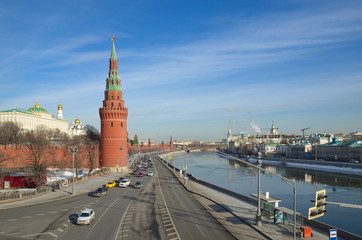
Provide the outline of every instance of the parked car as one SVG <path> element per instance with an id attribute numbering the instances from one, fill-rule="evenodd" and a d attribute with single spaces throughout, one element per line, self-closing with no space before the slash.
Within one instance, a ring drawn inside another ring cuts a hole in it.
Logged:
<path id="1" fill-rule="evenodd" d="M 143 177 L 144 175 L 142 172 L 138 173 L 137 177 L 138 176 L 139 177 Z"/>
<path id="2" fill-rule="evenodd" d="M 83 225 L 87 224 L 88 226 L 95 218 L 95 214 L 93 209 L 84 209 L 78 216 L 77 220 L 77 224 L 79 225 Z"/>
<path id="3" fill-rule="evenodd" d="M 116 182 L 114 181 L 109 181 L 106 185 L 107 188 L 112 188 L 112 187 L 116 186 Z"/>
<path id="4" fill-rule="evenodd" d="M 92 191 L 92 196 L 94 196 L 99 197 L 104 195 L 108 195 L 108 188 L 104 187 L 101 187 L 99 188 L 93 192 Z"/>
<path id="5" fill-rule="evenodd" d="M 126 178 L 124 179 L 119 183 L 119 187 L 128 187 L 130 183 L 130 180 Z"/>
<path id="6" fill-rule="evenodd" d="M 153 172 L 151 171 L 149 171 L 147 175 L 149 176 L 153 176 Z"/>
<path id="7" fill-rule="evenodd" d="M 143 187 L 143 183 L 141 181 L 137 181 L 134 186 L 135 188 L 139 188 Z"/>

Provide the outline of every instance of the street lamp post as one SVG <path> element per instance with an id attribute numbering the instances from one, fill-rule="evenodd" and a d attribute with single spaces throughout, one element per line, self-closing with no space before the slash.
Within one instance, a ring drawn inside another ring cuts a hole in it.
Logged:
<path id="1" fill-rule="evenodd" d="M 120 158 L 121 172 L 121 177 L 123 177 L 122 161 L 122 150 L 124 149 L 122 145 L 119 149 L 120 149 L 121 153 Z M 118 162 L 117 164 L 117 173 L 118 171 Z"/>
<path id="2" fill-rule="evenodd" d="M 257 161 L 258 175 L 258 185 L 257 189 L 258 199 L 258 207 L 256 217 L 256 224 L 257 226 L 261 226 L 262 225 L 261 216 L 261 204 L 260 193 L 261 195 L 260 190 L 260 169 L 262 165 L 262 161 L 259 155 L 258 163 Z"/>
<path id="3" fill-rule="evenodd" d="M 282 180 L 287 183 L 287 184 L 293 188 L 294 201 L 293 220 L 293 240 L 297 239 L 296 238 L 296 212 L 297 214 L 296 209 L 296 186 L 294 178 L 292 181 L 292 185 L 290 182 L 292 180 L 282 177 Z"/>
<path id="4" fill-rule="evenodd" d="M 187 185 L 187 148 L 186 146 L 185 155 L 185 162 L 184 177 L 184 184 Z"/>
<path id="5" fill-rule="evenodd" d="M 75 172 L 74 167 L 75 157 L 77 153 L 78 149 L 78 147 L 76 146 L 71 146 L 70 148 L 69 146 L 69 151 L 73 152 L 72 153 L 72 160 L 73 176 L 72 192 L 72 195 L 76 194 L 75 193 Z"/>

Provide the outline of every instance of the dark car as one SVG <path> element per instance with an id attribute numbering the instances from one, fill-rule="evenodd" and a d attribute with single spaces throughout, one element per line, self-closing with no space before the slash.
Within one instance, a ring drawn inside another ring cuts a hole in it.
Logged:
<path id="1" fill-rule="evenodd" d="M 140 181 L 137 181 L 134 186 L 136 188 L 141 188 L 143 185 L 144 184 Z"/>
<path id="2" fill-rule="evenodd" d="M 140 172 L 140 174 L 139 172 L 137 176 L 139 177 L 143 177 L 144 175 L 144 174 Z"/>
<path id="3" fill-rule="evenodd" d="M 108 195 L 108 188 L 104 187 L 100 187 L 102 188 L 99 188 L 93 192 L 92 191 L 92 196 L 94 196 L 99 197 L 104 195 Z"/>

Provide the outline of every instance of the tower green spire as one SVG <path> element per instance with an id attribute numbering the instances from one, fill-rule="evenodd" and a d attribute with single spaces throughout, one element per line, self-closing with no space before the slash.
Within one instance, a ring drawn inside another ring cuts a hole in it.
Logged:
<path id="1" fill-rule="evenodd" d="M 118 73 L 118 61 L 115 48 L 115 38 L 113 35 L 112 40 L 112 47 L 111 51 L 110 64 L 108 76 L 107 80 L 106 91 L 109 91 L 114 90 L 119 91 L 121 90 L 120 81 L 121 81 L 119 76 Z"/>
<path id="2" fill-rule="evenodd" d="M 112 36 L 112 44 L 111 55 L 111 59 L 117 59 L 116 50 L 115 49 L 115 45 L 114 40 L 115 42 L 115 38 L 116 37 Z"/>

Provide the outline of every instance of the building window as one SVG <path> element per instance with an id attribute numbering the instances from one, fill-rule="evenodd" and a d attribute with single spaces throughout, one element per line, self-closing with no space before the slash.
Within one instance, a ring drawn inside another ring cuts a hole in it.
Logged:
<path id="1" fill-rule="evenodd" d="M 111 122 L 111 127 L 113 127 L 113 122 Z"/>
<path id="2" fill-rule="evenodd" d="M 121 127 L 123 127 L 123 122 L 121 122 Z"/>

